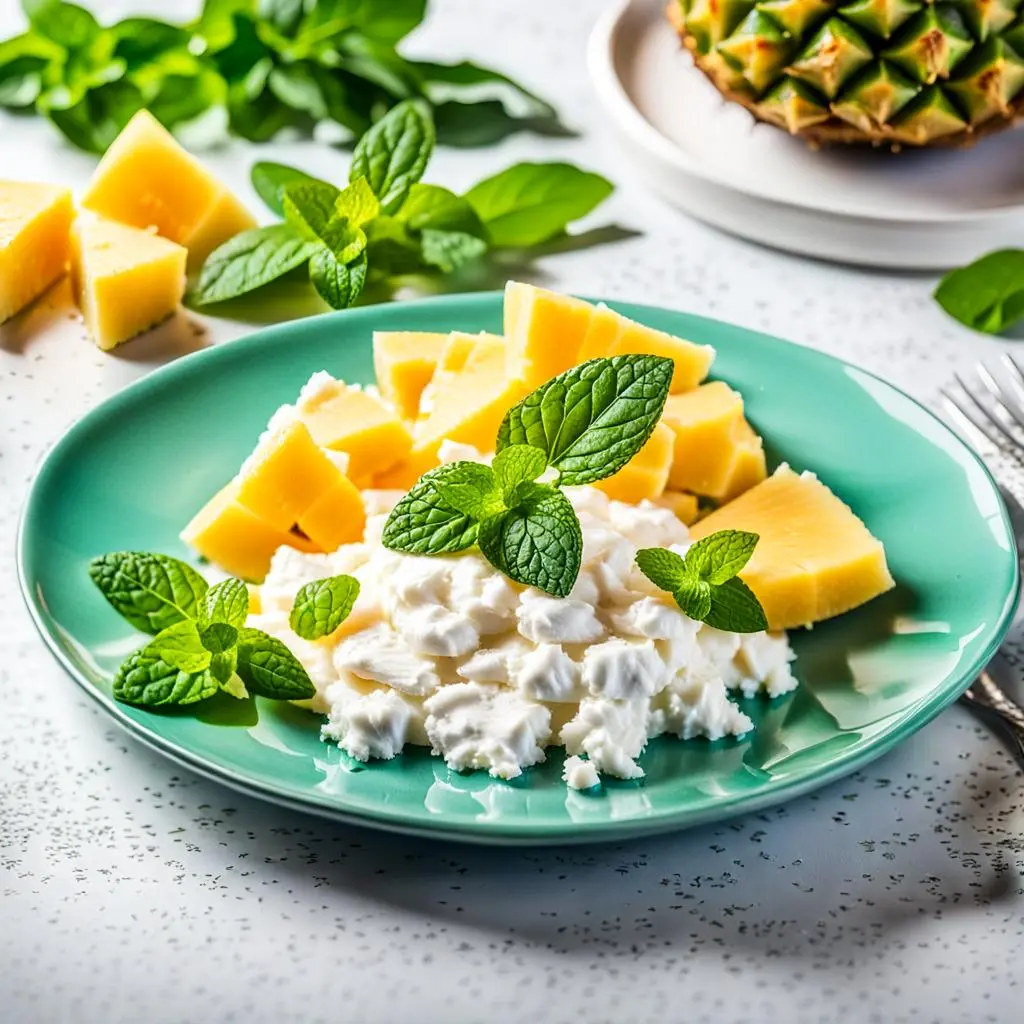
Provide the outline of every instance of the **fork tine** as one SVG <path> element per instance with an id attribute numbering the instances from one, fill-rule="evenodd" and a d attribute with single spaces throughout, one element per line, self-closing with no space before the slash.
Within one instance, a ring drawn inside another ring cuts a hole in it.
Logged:
<path id="1" fill-rule="evenodd" d="M 1008 353 L 1005 352 L 1001 354 L 1001 360 L 1010 372 L 1011 378 L 1018 389 L 1024 395 L 1024 372 L 1016 360 Z"/>
<path id="2" fill-rule="evenodd" d="M 1001 422 L 993 417 L 968 387 L 959 374 L 953 375 L 965 395 L 981 416 L 981 421 L 966 409 L 964 405 L 953 396 L 952 392 L 944 389 L 942 393 L 946 398 L 968 422 L 992 443 L 999 447 L 1003 444 L 998 437 L 993 435 L 989 428 L 983 424 L 985 420 L 992 424 L 996 429 L 1015 450 L 1020 446 L 1020 442 L 1011 434 Z"/>
<path id="3" fill-rule="evenodd" d="M 1024 420 L 1019 413 L 1017 401 L 1008 396 L 1001 385 L 983 363 L 979 363 L 975 369 L 983 385 L 998 408 L 1002 410 L 1005 415 L 1016 423 L 1020 428 L 1024 429 Z"/>
<path id="4" fill-rule="evenodd" d="M 995 437 L 983 426 L 974 419 L 950 390 L 942 388 L 940 392 L 950 412 L 954 414 L 961 426 L 967 429 L 968 434 L 976 438 L 980 437 L 992 444 L 998 446 L 1001 442 Z M 977 447 L 977 439 L 973 443 Z"/>

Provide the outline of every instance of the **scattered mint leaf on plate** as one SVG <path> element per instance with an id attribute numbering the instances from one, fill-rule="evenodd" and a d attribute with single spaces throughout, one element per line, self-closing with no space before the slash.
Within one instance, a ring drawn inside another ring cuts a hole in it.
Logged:
<path id="1" fill-rule="evenodd" d="M 721 630 L 742 633 L 760 632 L 768 628 L 768 624 L 764 611 L 754 592 L 738 577 L 734 577 L 719 585 L 711 587 L 711 608 L 704 620 L 708 625 Z"/>
<path id="2" fill-rule="evenodd" d="M 117 612 L 133 626 L 146 634 L 156 635 L 168 627 L 197 617 L 200 603 L 209 589 L 206 581 L 193 569 L 183 562 L 165 555 L 140 552 L 114 552 L 95 558 L 89 564 L 90 577 Z"/>
<path id="3" fill-rule="evenodd" d="M 247 627 L 239 632 L 237 672 L 249 692 L 272 699 L 287 700 L 306 699 L 315 695 L 315 688 L 302 665 L 283 642 L 258 629 Z"/>
<path id="4" fill-rule="evenodd" d="M 695 543 L 688 549 L 684 558 L 684 565 L 687 573 L 715 586 L 723 584 L 738 574 L 748 562 L 760 538 L 756 533 L 736 530 L 720 530 Z"/>
<path id="5" fill-rule="evenodd" d="M 1024 317 L 1024 249 L 1005 249 L 988 254 L 968 266 L 952 271 L 941 280 L 934 294 L 936 301 L 949 315 L 963 324 L 983 333 L 998 334 Z"/>
<path id="6" fill-rule="evenodd" d="M 712 586 L 705 581 L 689 577 L 684 577 L 673 591 L 673 595 L 681 610 L 690 618 L 696 621 L 706 621 L 711 612 L 712 606 Z"/>
<path id="7" fill-rule="evenodd" d="M 142 649 L 129 656 L 120 667 L 113 682 L 113 695 L 118 701 L 143 706 L 187 705 L 214 695 L 220 686 L 208 671 L 192 673 L 177 669 Z"/>
<path id="8" fill-rule="evenodd" d="M 320 639 L 335 632 L 352 611 L 360 590 L 359 581 L 345 574 L 313 581 L 302 586 L 296 596 L 290 615 L 289 623 L 293 631 L 304 640 L 314 641 Z"/>
<path id="9" fill-rule="evenodd" d="M 690 577 L 684 558 L 675 552 L 665 548 L 648 548 L 638 550 L 635 559 L 636 563 L 647 578 L 659 589 L 672 593 L 681 588 Z"/>
<path id="10" fill-rule="evenodd" d="M 173 624 L 162 631 L 144 648 L 144 653 L 152 658 L 161 660 L 171 667 L 184 672 L 201 672 L 210 666 L 211 652 L 204 646 L 195 622 L 190 619 Z"/>

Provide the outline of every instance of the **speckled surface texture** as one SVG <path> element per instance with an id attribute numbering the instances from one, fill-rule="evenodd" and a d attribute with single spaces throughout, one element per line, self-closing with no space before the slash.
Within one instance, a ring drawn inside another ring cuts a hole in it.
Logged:
<path id="1" fill-rule="evenodd" d="M 128 382 L 184 350 L 238 336 L 251 327 L 211 320 L 205 337 L 183 319 L 111 357 L 92 349 L 56 293 L 27 319 L 0 334 L 0 779 L 0 1017 L 7 1022 L 385 1021 L 502 1022 L 646 1021 L 731 1022 L 996 1022 L 1019 1020 L 1024 988 L 1024 783 L 1005 749 L 958 706 L 867 771 L 793 804 L 718 827 L 633 844 L 544 852 L 485 850 L 372 834 L 265 806 L 185 772 L 117 732 L 58 669 L 33 631 L 18 593 L 11 551 L 24 491 L 44 450 L 74 418 Z M 585 136 L 577 140 L 514 139 L 492 151 L 441 151 L 431 168 L 434 180 L 463 185 L 517 158 L 569 158 L 603 170 L 623 185 L 600 217 L 643 231 L 639 239 L 544 260 L 537 278 L 564 289 L 676 306 L 791 338 L 872 368 L 931 404 L 950 373 L 1000 348 L 946 320 L 929 299 L 932 279 L 839 269 L 759 249 L 690 222 L 631 185 L 591 96 L 582 58 L 586 34 L 602 6 L 594 0 L 437 0 L 431 24 L 413 40 L 417 50 L 443 56 L 486 55 L 490 41 L 501 38 L 499 63 L 556 100 Z M 65 149 L 46 123 L 0 117 L 0 175 L 85 181 L 93 160 Z M 345 166 L 344 156 L 298 143 L 260 151 L 328 176 Z M 211 160 L 240 189 L 253 152 L 238 146 Z M 174 5 L 93 3 L 104 16 Z M 0 4 L 0 29 L 6 36 L 20 22 L 14 2 Z"/>

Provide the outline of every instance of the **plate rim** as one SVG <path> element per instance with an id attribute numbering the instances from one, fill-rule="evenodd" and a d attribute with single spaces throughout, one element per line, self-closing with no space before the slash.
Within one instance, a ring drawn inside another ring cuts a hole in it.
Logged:
<path id="1" fill-rule="evenodd" d="M 823 787 L 863 768 L 915 733 L 953 703 L 998 650 L 1012 622 L 1021 589 L 1020 559 L 1011 557 L 1011 585 L 985 648 L 967 664 L 959 664 L 942 689 L 931 690 L 911 705 L 899 726 L 888 730 L 851 756 L 840 755 L 824 772 L 779 783 L 775 789 L 759 794 L 735 793 L 693 812 L 669 808 L 640 818 L 566 822 L 563 826 L 520 824 L 482 819 L 457 824 L 411 821 L 405 813 L 378 809 L 347 809 L 314 792 L 296 796 L 223 765 L 159 735 L 128 715 L 114 699 L 96 687 L 75 663 L 56 634 L 47 627 L 44 601 L 34 592 L 28 570 L 29 522 L 41 476 L 80 430 L 108 415 L 109 406 L 161 385 L 191 363 L 216 357 L 217 350 L 270 345 L 275 335 L 343 318 L 372 317 L 376 307 L 366 306 L 273 325 L 173 360 L 120 389 L 67 426 L 36 465 L 22 503 L 15 540 L 16 570 L 20 593 L 36 630 L 59 666 L 126 732 L 173 761 L 234 790 L 275 804 L 348 824 L 402 834 L 486 845 L 553 846 L 615 841 L 682 830 L 776 806 Z M 878 382 L 921 410 L 980 470 L 996 498 L 1003 531 L 1013 539 L 1012 522 L 993 473 L 979 455 L 956 431 L 918 400 L 875 373 L 823 352 L 716 318 L 684 314 L 755 337 L 765 337 L 810 356 L 814 360 L 853 370 Z M 435 296 L 401 303 L 414 317 L 418 307 L 454 301 L 483 306 L 500 300 L 500 291 Z M 638 311 L 682 313 L 671 308 L 614 299 L 607 304 L 629 306 Z"/>
<path id="2" fill-rule="evenodd" d="M 595 23 L 587 43 L 586 63 L 592 83 L 603 108 L 615 125 L 637 145 L 681 172 L 699 179 L 708 185 L 729 190 L 747 198 L 774 205 L 794 214 L 812 214 L 838 218 L 851 223 L 896 227 L 952 226 L 985 223 L 1015 216 L 1024 218 L 1024 202 L 999 208 L 974 211 L 953 211 L 929 215 L 871 210 L 858 211 L 836 206 L 823 205 L 812 200 L 801 202 L 774 194 L 718 173 L 713 176 L 699 163 L 689 158 L 686 153 L 647 119 L 632 100 L 617 71 L 615 61 L 616 39 L 630 10 L 653 0 L 615 0 Z M 681 63 L 682 72 L 691 70 Z"/>

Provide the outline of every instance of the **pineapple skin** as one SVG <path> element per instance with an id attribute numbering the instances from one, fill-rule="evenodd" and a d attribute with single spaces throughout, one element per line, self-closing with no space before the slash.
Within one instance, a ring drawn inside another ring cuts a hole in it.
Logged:
<path id="1" fill-rule="evenodd" d="M 790 33 L 762 17 L 760 25 L 750 25 L 763 7 L 785 7 L 786 0 L 755 5 L 744 0 L 703 0 L 705 8 L 722 17 L 718 41 L 693 27 L 687 13 L 698 14 L 701 0 L 669 0 L 665 14 L 695 63 L 724 98 L 745 107 L 756 119 L 803 139 L 812 149 L 837 143 L 891 148 L 967 148 L 988 135 L 999 133 L 1024 120 L 1024 0 L 959 0 L 938 4 L 930 0 L 865 0 L 842 4 L 832 0 L 791 0 L 789 8 L 817 8 L 818 15 L 805 31 Z M 866 67 L 855 67 L 830 97 L 799 78 L 807 54 L 832 70 L 837 47 L 822 47 L 814 54 L 814 37 L 846 12 L 856 8 L 880 11 L 913 9 L 885 38 L 862 32 L 860 43 L 873 42 L 883 54 L 866 61 Z M 757 60 L 775 44 L 780 54 L 768 86 Z M 954 67 L 922 67 L 922 57 L 933 58 L 937 50 L 957 53 Z M 911 75 L 904 74 L 887 60 L 886 47 L 898 52 L 909 37 L 911 43 L 903 46 Z M 939 11 L 956 14 L 953 36 L 934 30 Z M 728 26 L 729 3 L 750 13 L 739 25 Z M 925 31 L 914 33 L 914 17 L 932 19 Z M 967 30 L 958 12 L 971 14 L 971 29 Z M 904 100 L 903 109 L 894 109 L 893 97 Z M 998 11 L 993 28 L 991 12 Z M 984 38 L 970 38 L 971 30 Z M 769 31 L 757 31 L 766 23 Z"/>

